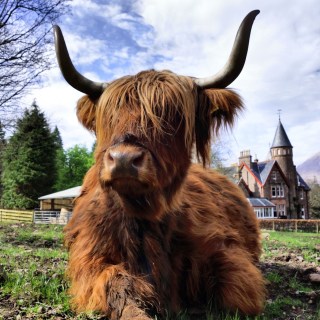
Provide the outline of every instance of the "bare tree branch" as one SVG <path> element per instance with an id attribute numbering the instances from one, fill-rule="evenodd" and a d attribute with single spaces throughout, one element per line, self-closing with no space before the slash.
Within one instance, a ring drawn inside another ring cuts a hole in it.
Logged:
<path id="1" fill-rule="evenodd" d="M 69 0 L 2 0 L 0 3 L 0 118 L 3 126 L 6 127 L 11 124 L 14 119 L 20 103 L 30 87 L 41 82 L 41 74 L 52 67 L 53 59 L 53 51 L 51 30 L 52 26 L 67 10 Z"/>

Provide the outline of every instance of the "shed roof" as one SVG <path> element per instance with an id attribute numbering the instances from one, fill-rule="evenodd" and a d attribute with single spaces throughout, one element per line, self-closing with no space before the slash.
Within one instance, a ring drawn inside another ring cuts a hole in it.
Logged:
<path id="1" fill-rule="evenodd" d="M 39 200 L 54 199 L 59 199 L 74 198 L 80 195 L 81 186 L 77 186 L 77 187 L 70 188 L 65 190 L 54 193 L 47 195 L 42 196 L 38 198 Z"/>

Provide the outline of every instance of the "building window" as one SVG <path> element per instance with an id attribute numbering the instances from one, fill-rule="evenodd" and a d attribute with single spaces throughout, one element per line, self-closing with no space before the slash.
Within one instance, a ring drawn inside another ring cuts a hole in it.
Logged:
<path id="1" fill-rule="evenodd" d="M 301 215 L 301 218 L 304 219 L 305 219 L 305 210 L 304 205 L 301 205 L 301 213 L 300 211 Z"/>
<path id="2" fill-rule="evenodd" d="M 271 186 L 271 194 L 272 198 L 280 198 L 284 197 L 284 190 L 283 185 L 275 185 Z"/>
<path id="3" fill-rule="evenodd" d="M 284 216 L 286 216 L 286 209 L 284 204 L 281 204 L 277 206 L 277 210 L 278 214 L 279 217 Z"/>
<path id="4" fill-rule="evenodd" d="M 300 199 L 303 200 L 304 198 L 304 190 L 300 190 Z"/>
<path id="5" fill-rule="evenodd" d="M 254 211 L 257 217 L 258 218 L 262 219 L 269 218 L 273 218 L 274 212 L 273 208 L 269 207 L 262 207 L 260 208 L 254 208 Z"/>

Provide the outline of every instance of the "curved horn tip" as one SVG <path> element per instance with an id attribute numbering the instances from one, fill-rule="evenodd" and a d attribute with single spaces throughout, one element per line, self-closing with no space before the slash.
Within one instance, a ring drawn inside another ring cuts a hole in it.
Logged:
<path id="1" fill-rule="evenodd" d="M 98 98 L 102 93 L 108 84 L 106 83 L 95 82 L 88 79 L 78 72 L 75 68 L 70 58 L 66 45 L 62 31 L 58 25 L 54 25 L 53 28 L 54 34 L 56 55 L 59 67 L 64 78 L 71 86 L 77 90 L 86 94 L 93 98 Z"/>
<path id="2" fill-rule="evenodd" d="M 249 11 L 249 15 L 253 15 L 257 16 L 260 12 L 260 10 L 258 9 L 254 10 L 253 9 L 250 13 Z"/>
<path id="3" fill-rule="evenodd" d="M 58 33 L 62 34 L 61 27 L 60 29 L 59 25 L 53 25 L 54 38 L 56 38 Z"/>
<path id="4" fill-rule="evenodd" d="M 246 15 L 241 24 L 238 30 L 233 47 L 230 54 L 227 62 L 223 68 L 219 72 L 213 76 L 202 78 L 195 78 L 194 81 L 196 85 L 203 89 L 214 88 L 225 88 L 229 85 L 238 77 L 241 72 L 245 62 L 247 54 L 248 49 L 251 30 L 254 21 L 256 16 L 260 13 L 260 10 L 253 10 Z"/>

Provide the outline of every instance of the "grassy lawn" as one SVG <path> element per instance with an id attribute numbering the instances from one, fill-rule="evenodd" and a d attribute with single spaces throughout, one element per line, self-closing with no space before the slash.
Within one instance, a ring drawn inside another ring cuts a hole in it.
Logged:
<path id="1" fill-rule="evenodd" d="M 0 320 L 5 319 L 104 319 L 96 315 L 75 315 L 70 309 L 67 292 L 68 283 L 64 277 L 64 272 L 67 262 L 67 254 L 62 245 L 62 227 L 54 225 L 8 224 L 0 224 Z M 252 319 L 260 320 L 275 319 L 308 319 L 313 320 L 320 319 L 320 287 L 311 284 L 308 280 L 309 273 L 318 271 L 320 252 L 320 236 L 316 234 L 280 232 L 268 232 L 271 238 L 263 243 L 264 252 L 262 256 L 261 267 L 267 281 L 269 294 L 264 314 L 256 318 L 222 315 L 208 315 L 204 318 L 215 320 L 219 319 L 229 320 Z M 188 314 L 182 314 L 178 319 L 184 320 L 189 319 Z"/>

